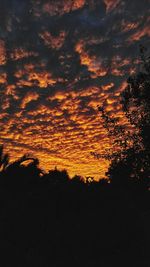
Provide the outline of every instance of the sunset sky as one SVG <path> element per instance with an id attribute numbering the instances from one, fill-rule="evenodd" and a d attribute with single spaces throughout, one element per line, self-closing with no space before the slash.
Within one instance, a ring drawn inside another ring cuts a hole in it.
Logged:
<path id="1" fill-rule="evenodd" d="M 53 0 L 1 0 L 0 5 L 0 144 L 4 144 L 6 150 L 11 156 L 12 161 L 26 153 L 31 153 L 39 158 L 41 167 L 47 170 L 56 166 L 60 169 L 67 169 L 70 175 L 94 176 L 96 179 L 104 177 L 109 165 L 108 161 L 94 158 L 90 152 L 102 153 L 112 145 L 103 126 L 97 106 L 105 102 L 106 110 L 113 116 L 120 116 L 123 124 L 127 122 L 121 110 L 120 99 L 120 92 L 126 87 L 126 80 L 129 75 L 140 70 L 139 63 L 139 44 L 149 47 L 150 27 L 150 0 Z"/>

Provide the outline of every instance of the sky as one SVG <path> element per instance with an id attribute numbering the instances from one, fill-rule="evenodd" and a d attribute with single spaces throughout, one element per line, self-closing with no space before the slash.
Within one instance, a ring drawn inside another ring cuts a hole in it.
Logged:
<path id="1" fill-rule="evenodd" d="M 12 161 L 29 152 L 39 158 L 41 167 L 46 170 L 56 167 L 60 169 L 67 169 L 70 175 L 92 176 L 96 179 L 103 178 L 108 169 L 110 162 L 104 159 L 96 159 L 91 152 L 105 154 L 105 150 L 111 148 L 112 144 L 103 125 L 97 106 L 105 103 L 105 110 L 113 117 L 119 117 L 122 123 L 127 125 L 128 123 L 122 111 L 120 101 L 120 94 L 125 87 L 128 76 L 140 70 L 139 45 L 149 46 L 150 28 L 150 0 L 64 0 L 1 0 L 0 5 L 0 144 L 4 144 L 6 152 L 10 154 Z"/>

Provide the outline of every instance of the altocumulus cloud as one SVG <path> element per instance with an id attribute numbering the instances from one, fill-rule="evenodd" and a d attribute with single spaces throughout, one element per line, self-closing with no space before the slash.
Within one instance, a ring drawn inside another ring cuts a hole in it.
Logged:
<path id="1" fill-rule="evenodd" d="M 150 6 L 149 0 L 138 1 L 104 0 L 73 0 L 67 1 L 29 0 L 25 1 L 15 0 L 6 0 L 0 3 L 0 100 L 0 142 L 6 145 L 6 149 L 14 159 L 27 152 L 31 152 L 38 156 L 44 168 L 48 169 L 57 165 L 60 168 L 67 168 L 71 175 L 78 174 L 85 176 L 93 175 L 96 179 L 104 176 L 109 164 L 106 160 L 95 160 L 90 153 L 90 151 L 102 152 L 111 145 L 101 121 L 97 112 L 97 105 L 105 102 L 107 110 L 113 115 L 122 117 L 123 123 L 127 123 L 121 111 L 121 107 L 119 103 L 120 93 L 126 86 L 126 78 L 138 68 L 138 49 L 140 42 L 148 46 L 150 33 L 150 22 L 149 18 Z"/>

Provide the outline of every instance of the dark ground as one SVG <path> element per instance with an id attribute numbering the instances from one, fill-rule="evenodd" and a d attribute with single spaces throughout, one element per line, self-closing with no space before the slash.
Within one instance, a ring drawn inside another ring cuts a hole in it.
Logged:
<path id="1" fill-rule="evenodd" d="M 0 204 L 0 247 L 0 266 L 14 266 L 43 267 L 50 266 L 54 267 L 61 266 L 103 267 L 120 266 L 150 267 L 150 261 L 149 247 L 150 241 L 150 231 L 149 192 L 136 189 L 116 187 L 108 183 L 96 182 L 86 184 L 81 181 L 57 180 L 50 176 L 45 177 L 37 182 L 27 183 L 15 183 L 14 177 L 11 181 L 1 175 Z"/>

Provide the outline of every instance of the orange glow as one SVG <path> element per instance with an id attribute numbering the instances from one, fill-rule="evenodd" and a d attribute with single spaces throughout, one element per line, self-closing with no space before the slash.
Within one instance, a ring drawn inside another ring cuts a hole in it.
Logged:
<path id="1" fill-rule="evenodd" d="M 15 60 L 19 60 L 25 58 L 27 58 L 31 56 L 36 56 L 34 57 L 38 56 L 38 53 L 33 52 L 29 52 L 25 50 L 22 48 L 16 48 L 18 49 L 14 49 L 13 53 L 11 53 L 11 59 L 15 61 Z"/>
<path id="2" fill-rule="evenodd" d="M 26 86 L 33 87 L 31 86 L 36 85 L 40 87 L 41 88 L 45 88 L 50 85 L 54 85 L 56 82 L 56 80 L 52 78 L 51 74 L 45 71 L 35 72 L 34 70 L 34 66 L 30 65 L 25 65 L 24 68 L 24 70 L 17 70 L 19 71 L 15 73 L 15 77 L 19 79 L 17 85 L 21 87 Z M 24 79 L 24 76 L 26 76 L 26 79 Z"/>
<path id="3" fill-rule="evenodd" d="M 122 32 L 127 32 L 135 29 L 139 26 L 139 22 L 132 22 L 124 21 L 123 19 L 122 26 Z"/>
<path id="4" fill-rule="evenodd" d="M 31 92 L 27 93 L 23 100 L 21 104 L 21 108 L 23 108 L 24 109 L 28 103 L 34 100 L 37 100 L 39 96 L 36 92 Z"/>
<path id="5" fill-rule="evenodd" d="M 73 4 L 72 9 L 78 9 L 83 7 L 85 3 L 85 0 L 77 0 L 73 1 Z"/>
<path id="6" fill-rule="evenodd" d="M 113 145 L 114 138 L 109 138 L 97 107 L 103 104 L 111 117 L 120 119 L 120 123 L 132 131 L 131 126 L 122 110 L 120 102 L 120 94 L 127 86 L 126 80 L 129 74 L 135 74 L 139 66 L 138 51 L 139 43 L 147 43 L 150 35 L 149 18 L 146 18 L 145 9 L 140 9 L 132 17 L 134 6 L 127 5 L 126 1 L 114 0 L 91 1 L 81 0 L 57 0 L 53 1 L 47 0 L 29 1 L 34 8 L 28 12 L 21 11 L 23 4 L 7 17 L 5 30 L 0 30 L 0 110 L 0 143 L 5 145 L 6 152 L 10 153 L 12 159 L 16 159 L 26 153 L 32 153 L 39 158 L 41 167 L 47 170 L 56 166 L 61 169 L 67 169 L 70 175 L 94 176 L 96 180 L 105 177 L 110 162 L 102 158 L 98 160 L 89 152 L 94 152 L 104 155 L 109 148 L 113 152 L 119 149 Z M 29 21 L 22 17 L 22 12 L 30 17 Z M 103 4 L 99 11 L 96 4 Z"/>
<path id="7" fill-rule="evenodd" d="M 5 84 L 7 80 L 7 74 L 5 73 L 1 73 L 0 76 L 0 84 Z"/>
<path id="8" fill-rule="evenodd" d="M 112 88 L 113 86 L 114 88 L 114 83 L 112 83 L 102 86 L 102 88 L 105 92 L 106 91 Z"/>
<path id="9" fill-rule="evenodd" d="M 137 32 L 132 35 L 131 36 L 128 40 L 129 43 L 130 41 L 130 43 L 135 41 L 139 41 L 142 37 L 147 36 L 149 37 L 150 35 L 150 25 L 148 25 L 143 28 L 144 29 L 137 30 Z"/>
<path id="10" fill-rule="evenodd" d="M 107 69 L 103 66 L 100 58 L 92 57 L 90 57 L 86 51 L 84 49 L 84 45 L 83 41 L 82 41 L 77 44 L 75 50 L 76 48 L 76 52 L 78 52 L 80 56 L 81 64 L 82 65 L 86 65 L 89 71 L 93 73 L 91 76 L 93 78 L 100 76 L 105 76 L 107 73 Z"/>
<path id="11" fill-rule="evenodd" d="M 6 62 L 6 57 L 5 44 L 3 40 L 0 40 L 0 65 L 4 65 Z"/>
<path id="12" fill-rule="evenodd" d="M 132 34 L 128 40 L 129 43 L 139 41 L 143 37 L 147 36 L 148 38 L 150 35 L 150 17 L 148 17 L 146 23 L 145 21 L 145 25 L 141 28 L 140 26 L 139 29 L 137 29 L 135 33 Z"/>
<path id="13" fill-rule="evenodd" d="M 83 7 L 85 3 L 85 0 L 73 0 L 75 1 L 69 0 L 68 1 L 62 0 L 61 2 L 57 0 L 56 0 L 54 6 L 54 3 L 48 2 L 43 5 L 43 11 L 44 13 L 48 13 L 50 15 L 62 15 L 62 14 L 70 12 L 71 10 L 75 10 Z"/>
<path id="14" fill-rule="evenodd" d="M 29 81 L 37 81 L 39 86 L 39 87 L 44 88 L 45 88 L 49 85 L 52 85 L 56 83 L 56 82 L 52 77 L 51 79 L 51 75 L 48 73 L 44 72 L 45 73 L 30 73 L 29 76 Z"/>
<path id="15" fill-rule="evenodd" d="M 67 34 L 63 31 L 59 33 L 61 34 L 57 35 L 59 36 L 57 37 L 52 36 L 50 32 L 46 31 L 42 33 L 41 32 L 40 36 L 43 40 L 46 46 L 50 47 L 54 49 L 60 49 L 62 46 L 64 42 L 66 35 Z"/>
<path id="16" fill-rule="evenodd" d="M 104 0 L 105 5 L 106 3 L 106 8 L 107 12 L 109 12 L 113 10 L 118 4 L 120 1 L 121 0 Z"/>

